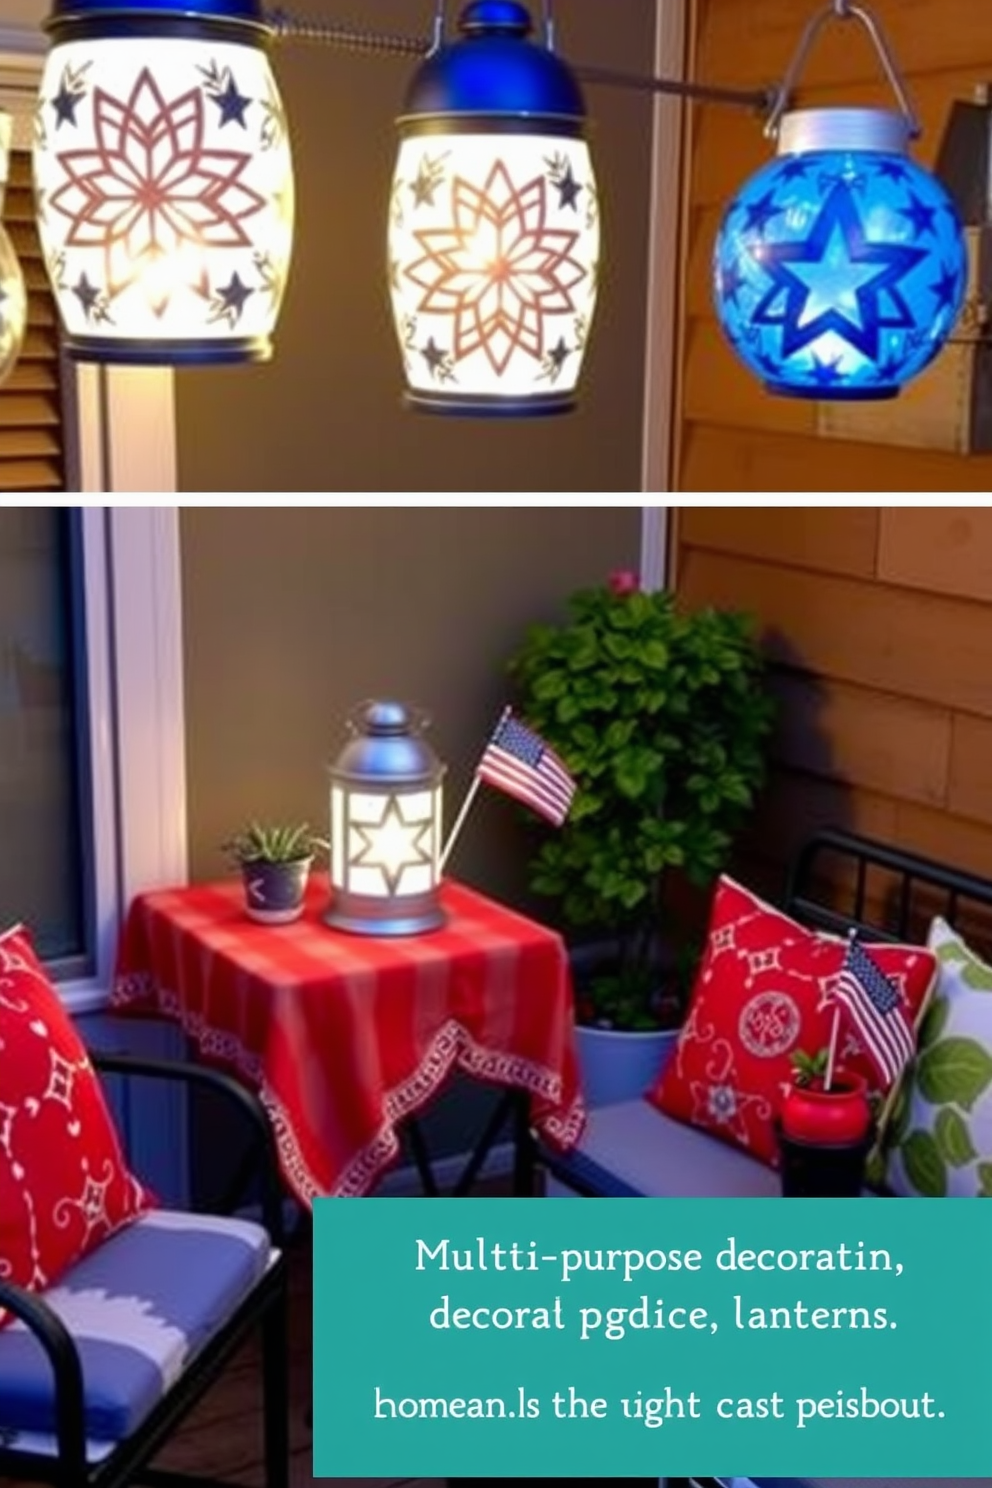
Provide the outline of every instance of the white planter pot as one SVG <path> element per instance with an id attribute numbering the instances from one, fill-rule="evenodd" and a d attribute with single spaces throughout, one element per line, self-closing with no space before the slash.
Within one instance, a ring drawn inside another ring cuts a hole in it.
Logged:
<path id="1" fill-rule="evenodd" d="M 581 1026 L 576 1029 L 576 1042 L 586 1106 L 601 1106 L 634 1099 L 644 1095 L 654 1083 L 674 1049 L 679 1035 L 679 1029 L 643 1032 L 620 1031 Z"/>

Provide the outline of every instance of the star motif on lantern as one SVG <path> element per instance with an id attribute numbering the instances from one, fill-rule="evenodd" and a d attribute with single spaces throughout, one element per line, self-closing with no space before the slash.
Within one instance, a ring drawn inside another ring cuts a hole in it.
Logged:
<path id="1" fill-rule="evenodd" d="M 568 358 L 572 353 L 572 348 L 567 345 L 563 337 L 560 337 L 556 346 L 549 350 L 545 357 L 542 369 L 541 377 L 546 378 L 553 383 L 557 381 L 561 374 Z"/>
<path id="2" fill-rule="evenodd" d="M 414 208 L 426 205 L 434 207 L 436 194 L 443 183 L 445 174 L 444 155 L 433 158 L 425 153 L 420 161 L 416 178 L 408 185 L 413 197 Z"/>
<path id="3" fill-rule="evenodd" d="M 720 266 L 718 277 L 719 292 L 723 300 L 736 304 L 738 295 L 746 282 L 739 263 L 735 257 L 729 263 Z"/>
<path id="4" fill-rule="evenodd" d="M 578 198 L 584 187 L 575 178 L 571 162 L 565 155 L 557 154 L 547 162 L 549 169 L 549 180 L 559 193 L 559 208 L 563 210 L 568 207 L 577 213 L 578 209 Z"/>
<path id="5" fill-rule="evenodd" d="M 76 126 L 76 111 L 81 101 L 82 95 L 69 89 L 66 85 L 64 77 L 58 91 L 51 100 L 51 105 L 54 110 L 57 130 L 64 122 Z"/>
<path id="6" fill-rule="evenodd" d="M 912 329 L 916 321 L 899 286 L 927 256 L 924 250 L 906 245 L 869 242 L 850 186 L 844 181 L 834 186 L 815 219 L 807 239 L 752 245 L 750 252 L 771 283 L 752 314 L 753 324 L 781 328 L 783 356 L 790 356 L 817 341 L 821 336 L 832 332 L 869 359 L 878 359 L 881 332 L 886 329 Z"/>
<path id="7" fill-rule="evenodd" d="M 211 95 L 211 101 L 218 105 L 220 116 L 219 123 L 221 128 L 229 122 L 237 122 L 244 130 L 246 126 L 245 113 L 252 100 L 239 92 L 233 76 L 229 74 L 227 83 L 222 92 Z"/>
<path id="8" fill-rule="evenodd" d="M 121 98 L 99 88 L 93 93 L 94 141 L 91 147 L 62 151 L 55 157 L 64 177 L 50 195 L 49 210 L 68 219 L 66 246 L 102 249 L 107 299 L 140 281 L 147 270 L 154 270 L 145 290 L 152 311 L 164 315 L 174 291 L 182 281 L 205 294 L 207 257 L 211 248 L 252 247 L 247 221 L 266 207 L 266 199 L 242 179 L 253 161 L 251 152 L 207 147 L 204 93 L 198 86 L 167 99 L 150 67 L 140 71 L 128 96 Z"/>
<path id="9" fill-rule="evenodd" d="M 935 223 L 938 209 L 934 206 L 929 206 L 920 199 L 915 192 L 910 191 L 910 206 L 899 209 L 899 215 L 903 216 L 912 226 L 915 240 L 927 235 L 935 235 Z"/>
<path id="10" fill-rule="evenodd" d="M 437 380 L 442 382 L 455 380 L 450 353 L 438 347 L 431 336 L 421 350 L 421 354 L 432 376 Z"/>
<path id="11" fill-rule="evenodd" d="M 203 86 L 208 98 L 219 108 L 219 127 L 223 128 L 228 122 L 237 122 L 243 129 L 247 127 L 245 117 L 246 111 L 253 100 L 239 92 L 231 68 L 222 68 L 213 60 L 208 66 L 199 68 L 205 79 Z"/>
<path id="12" fill-rule="evenodd" d="M 484 354 L 497 376 L 502 376 L 516 351 L 543 362 L 548 316 L 577 311 L 571 292 L 588 276 L 587 268 L 574 254 L 581 233 L 551 226 L 547 179 L 540 175 L 517 186 L 503 160 L 496 160 L 482 188 L 459 176 L 450 185 L 450 221 L 443 226 L 417 230 L 413 234 L 423 254 L 403 270 L 406 278 L 424 292 L 416 306 L 417 312 L 448 316 L 452 323 L 452 359 L 455 364 L 476 351 Z"/>
<path id="13" fill-rule="evenodd" d="M 55 124 L 56 132 L 64 123 L 77 127 L 76 111 L 86 94 L 85 74 L 91 64 L 87 63 L 81 67 L 75 68 L 69 65 L 63 68 L 56 94 L 49 100 L 55 115 Z"/>
<path id="14" fill-rule="evenodd" d="M 957 271 L 944 265 L 939 280 L 930 286 L 931 290 L 937 299 L 939 311 L 943 311 L 950 308 L 955 302 L 959 293 L 960 283 Z"/>
<path id="15" fill-rule="evenodd" d="M 71 286 L 72 293 L 76 296 L 85 315 L 87 321 L 105 322 L 110 320 L 105 294 L 97 286 L 90 283 L 87 275 L 83 271 L 76 284 Z"/>
<path id="16" fill-rule="evenodd" d="M 353 823 L 353 829 L 363 844 L 359 853 L 352 858 L 352 867 L 371 867 L 379 869 L 391 895 L 397 892 L 404 873 L 409 868 L 432 864 L 432 823 L 421 821 L 409 823 L 404 820 L 398 804 L 394 799 L 389 805 L 380 823 L 374 825 Z"/>
<path id="17" fill-rule="evenodd" d="M 744 205 L 745 221 L 743 229 L 745 233 L 755 233 L 763 238 L 768 225 L 778 216 L 782 213 L 783 208 L 775 204 L 775 190 L 765 193 L 758 201 Z"/>
<path id="18" fill-rule="evenodd" d="M 240 318 L 247 300 L 255 292 L 253 288 L 244 284 L 237 272 L 233 272 L 227 285 L 217 287 L 208 318 L 210 322 L 224 319 L 229 326 L 234 326 Z"/>

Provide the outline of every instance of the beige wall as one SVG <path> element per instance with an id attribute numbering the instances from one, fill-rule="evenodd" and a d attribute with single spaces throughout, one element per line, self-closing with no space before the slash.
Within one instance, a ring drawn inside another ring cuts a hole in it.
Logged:
<path id="1" fill-rule="evenodd" d="M 587 90 L 603 204 L 606 251 L 596 327 L 587 362 L 581 410 L 563 418 L 486 422 L 409 414 L 400 407 L 402 380 L 385 287 L 385 213 L 396 143 L 394 124 L 414 64 L 409 59 L 342 54 L 320 45 L 284 41 L 275 48 L 274 63 L 291 122 L 297 179 L 297 234 L 293 266 L 272 363 L 265 367 L 185 370 L 177 373 L 179 480 L 182 491 L 639 491 L 640 472 L 651 149 L 651 101 L 641 94 L 595 88 Z M 557 9 L 560 48 L 575 61 L 644 72 L 653 54 L 655 0 L 562 0 Z M 293 12 L 407 33 L 425 34 L 432 9 L 426 0 L 379 0 L 373 5 L 334 0 L 304 0 Z"/>
<path id="2" fill-rule="evenodd" d="M 992 858 L 992 511 L 966 508 L 734 508 L 680 509 L 677 587 L 684 604 L 743 608 L 758 617 L 772 661 L 780 711 L 774 777 L 748 843 L 751 863 L 779 883 L 783 863 L 814 826 L 841 825 L 988 876 Z"/>
<path id="3" fill-rule="evenodd" d="M 501 669 L 527 624 L 558 615 L 564 595 L 580 584 L 600 581 L 612 567 L 638 565 L 640 508 L 184 508 L 181 513 L 191 871 L 195 878 L 216 875 L 226 868 L 217 846 L 248 814 L 297 815 L 325 824 L 326 764 L 344 742 L 344 715 L 358 701 L 376 694 L 414 700 L 433 713 L 433 743 L 447 764 L 446 815 L 450 826 L 486 736 L 508 694 Z M 485 792 L 450 864 L 454 874 L 497 892 L 520 893 L 525 846 L 517 814 L 504 798 Z"/>

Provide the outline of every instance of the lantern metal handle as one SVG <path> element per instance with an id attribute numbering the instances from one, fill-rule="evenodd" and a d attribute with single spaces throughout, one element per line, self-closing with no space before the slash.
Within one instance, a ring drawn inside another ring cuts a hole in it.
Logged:
<path id="1" fill-rule="evenodd" d="M 447 0 L 435 0 L 435 9 L 432 24 L 431 39 L 427 55 L 432 56 L 444 45 L 447 23 Z"/>
<path id="2" fill-rule="evenodd" d="M 554 0 L 543 0 L 543 19 L 544 41 L 546 49 L 550 52 L 555 52 L 555 31 Z"/>
<path id="3" fill-rule="evenodd" d="M 867 9 L 851 0 L 832 0 L 825 8 L 812 17 L 800 39 L 797 49 L 788 67 L 765 126 L 766 137 L 776 137 L 784 114 L 788 109 L 798 81 L 815 43 L 824 27 L 832 20 L 854 20 L 862 24 L 867 31 L 901 112 L 907 121 L 911 139 L 919 138 L 921 125 L 910 100 L 907 89 L 881 25 Z"/>

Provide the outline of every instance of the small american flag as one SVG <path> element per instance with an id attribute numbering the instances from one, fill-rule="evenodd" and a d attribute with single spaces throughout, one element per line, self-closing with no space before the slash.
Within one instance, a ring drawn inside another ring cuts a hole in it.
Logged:
<path id="1" fill-rule="evenodd" d="M 517 719 L 507 710 L 501 718 L 487 744 L 476 771 L 480 779 L 521 801 L 559 827 L 567 818 L 576 789 L 576 782 L 554 751 L 534 731 Z"/>
<path id="2" fill-rule="evenodd" d="M 916 1042 L 913 1026 L 907 1017 L 900 991 L 861 945 L 852 937 L 835 989 L 836 996 L 849 1013 L 865 1049 L 885 1087 L 893 1085 L 915 1054 Z"/>

